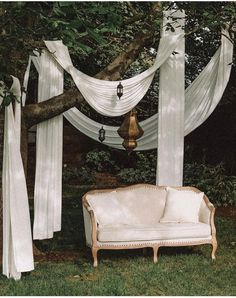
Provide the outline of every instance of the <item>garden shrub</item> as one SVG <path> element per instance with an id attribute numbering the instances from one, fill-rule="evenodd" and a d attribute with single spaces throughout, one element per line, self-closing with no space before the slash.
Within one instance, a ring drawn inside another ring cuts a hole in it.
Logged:
<path id="1" fill-rule="evenodd" d="M 137 157 L 137 161 L 135 167 L 133 168 L 125 168 L 120 171 L 117 175 L 121 183 L 129 183 L 127 184 L 136 183 L 149 183 L 154 184 L 156 180 L 156 154 L 154 153 L 150 153 L 136 152 Z"/>
<path id="2" fill-rule="evenodd" d="M 236 176 L 226 176 L 225 171 L 223 164 L 221 164 L 214 166 L 202 164 L 195 163 L 188 163 L 184 165 L 184 186 L 194 186 L 203 191 L 216 206 L 227 206 L 236 205 Z M 137 152 L 138 159 L 135 168 L 126 168 L 120 171 L 118 175 L 119 179 L 123 183 L 131 184 L 140 183 L 148 183 L 155 184 L 156 180 L 156 155 L 154 152 L 149 154 L 145 153 Z"/>
<path id="3" fill-rule="evenodd" d="M 184 165 L 184 185 L 194 186 L 198 188 L 203 191 L 216 206 L 223 206 L 236 205 L 236 176 L 227 176 L 224 169 L 223 164 L 221 164 L 214 166 L 207 165 L 203 164 L 193 163 L 189 163 Z"/>
<path id="4" fill-rule="evenodd" d="M 95 149 L 87 153 L 86 158 L 86 166 L 87 166 L 92 170 L 96 171 L 97 172 L 108 172 L 113 173 L 119 170 L 119 166 L 118 166 L 113 158 L 112 159 L 111 152 L 109 151 Z"/>
<path id="5" fill-rule="evenodd" d="M 107 172 L 117 175 L 120 183 L 123 184 L 149 183 L 154 184 L 156 183 L 156 151 L 142 152 L 133 152 L 133 160 L 132 167 L 127 167 L 121 170 L 119 164 L 112 155 L 112 151 L 108 151 L 96 149 L 87 153 L 84 166 L 77 168 L 68 168 L 63 171 L 63 182 L 67 183 L 71 180 L 77 179 L 79 183 L 92 184 L 95 182 L 95 176 L 96 172 Z M 184 164 L 184 177 L 183 181 L 185 186 L 194 186 L 203 191 L 216 206 L 227 206 L 236 205 L 236 176 L 226 176 L 223 164 L 221 164 L 214 166 L 194 162 Z"/>
<path id="6" fill-rule="evenodd" d="M 65 167 L 63 170 L 62 179 L 64 184 L 71 184 L 71 182 L 82 183 L 87 184 L 91 184 L 95 182 L 95 178 L 94 174 L 89 167 L 85 165 L 78 168 L 76 167 Z"/>

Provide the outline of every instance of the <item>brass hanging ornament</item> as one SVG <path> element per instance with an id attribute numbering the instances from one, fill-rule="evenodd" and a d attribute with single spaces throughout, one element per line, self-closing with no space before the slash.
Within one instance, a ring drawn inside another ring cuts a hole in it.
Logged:
<path id="1" fill-rule="evenodd" d="M 143 134 L 144 132 L 142 128 L 140 126 L 137 119 L 137 113 L 135 109 L 133 109 L 125 115 L 123 123 L 117 131 L 120 137 L 122 137 L 124 140 L 122 144 L 125 149 L 129 152 L 130 152 L 137 147 L 137 143 L 136 140 L 140 138 Z"/>

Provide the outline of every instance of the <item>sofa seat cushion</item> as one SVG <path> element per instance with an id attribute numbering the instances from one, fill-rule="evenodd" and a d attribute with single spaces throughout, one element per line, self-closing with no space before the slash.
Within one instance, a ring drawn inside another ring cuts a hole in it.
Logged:
<path id="1" fill-rule="evenodd" d="M 211 233 L 210 225 L 202 223 L 159 223 L 154 226 L 136 225 L 127 225 L 105 226 L 100 226 L 98 230 L 98 240 L 101 242 L 134 241 L 139 241 L 162 240 L 182 239 L 189 238 L 201 238 L 210 237 Z"/>

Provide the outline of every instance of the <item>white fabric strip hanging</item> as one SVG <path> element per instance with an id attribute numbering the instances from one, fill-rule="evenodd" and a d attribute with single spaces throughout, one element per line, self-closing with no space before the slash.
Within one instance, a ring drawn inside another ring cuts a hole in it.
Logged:
<path id="1" fill-rule="evenodd" d="M 26 272 L 34 269 L 31 228 L 28 202 L 28 198 L 25 176 L 23 166 L 20 150 L 20 130 L 21 104 L 15 101 L 15 112 L 14 114 L 12 104 L 5 108 L 4 142 L 3 160 L 2 179 L 3 215 L 3 274 L 9 278 L 13 278 L 16 280 L 21 278 L 21 272 Z M 21 91 L 19 80 L 13 76 L 13 83 L 11 90 L 19 101 L 21 97 Z"/>
<path id="2" fill-rule="evenodd" d="M 62 156 L 63 116 L 60 115 L 42 123 L 37 126 L 36 168 L 34 202 L 35 207 L 34 218 L 33 235 L 34 239 L 43 239 L 52 238 L 54 232 L 61 230 L 62 178 Z M 39 102 L 46 100 L 52 97 L 63 93 L 63 69 L 51 58 L 49 53 L 45 51 L 34 61 L 38 64 L 39 70 L 38 97 Z"/>
<path id="3" fill-rule="evenodd" d="M 73 66 L 70 57 L 68 49 L 61 41 L 45 41 L 46 46 L 53 55 L 57 61 L 66 71 L 70 73 L 76 85 L 88 103 L 100 114 L 112 117 L 122 115 L 130 111 L 134 107 L 136 106 L 146 93 L 152 81 L 156 71 L 168 58 L 175 49 L 180 39 L 183 39 L 184 33 L 163 37 L 160 41 L 156 59 L 153 66 L 140 74 L 126 80 L 122 80 L 122 84 L 124 88 L 124 94 L 121 100 L 117 100 L 117 89 L 118 81 L 106 81 L 97 79 L 84 74 Z"/>
<path id="4" fill-rule="evenodd" d="M 184 140 L 184 115 L 185 93 L 185 41 L 181 38 L 175 50 L 176 54 L 171 54 L 165 63 L 161 66 L 160 71 L 159 99 L 158 106 L 158 144 L 156 185 L 163 185 L 182 186 L 183 170 Z M 175 11 L 169 10 L 164 13 L 162 36 L 168 36 L 178 34 L 183 32 L 185 14 L 180 11 Z M 166 30 L 166 25 L 169 21 L 169 16 L 177 18 L 173 26 L 176 31 Z"/>

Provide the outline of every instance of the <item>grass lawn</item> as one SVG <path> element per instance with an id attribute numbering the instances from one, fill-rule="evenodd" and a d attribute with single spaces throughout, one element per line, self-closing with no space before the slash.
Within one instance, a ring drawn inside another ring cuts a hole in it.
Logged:
<path id="1" fill-rule="evenodd" d="M 17 295 L 25 296 L 32 295 L 37 296 L 41 295 L 48 296 L 58 295 L 62 296 L 73 295 L 79 296 L 122 295 L 149 295 L 188 296 L 192 295 L 203 296 L 207 295 L 222 296 L 236 295 L 236 222 L 228 219 L 216 218 L 217 236 L 219 244 L 216 262 L 210 259 L 211 245 L 204 245 L 192 247 L 160 248 L 159 253 L 159 260 L 157 264 L 152 263 L 152 253 L 150 249 L 147 256 L 143 256 L 142 250 L 112 251 L 99 251 L 99 267 L 93 269 L 90 250 L 85 247 L 81 206 L 79 193 L 72 198 L 64 201 L 63 218 L 63 231 L 56 234 L 53 240 L 42 241 L 37 243 L 38 247 L 47 252 L 60 250 L 70 252 L 77 250 L 78 255 L 70 260 L 57 260 L 36 262 L 34 271 L 28 274 L 24 274 L 21 280 L 16 282 L 0 275 L 0 296 Z"/>

